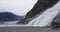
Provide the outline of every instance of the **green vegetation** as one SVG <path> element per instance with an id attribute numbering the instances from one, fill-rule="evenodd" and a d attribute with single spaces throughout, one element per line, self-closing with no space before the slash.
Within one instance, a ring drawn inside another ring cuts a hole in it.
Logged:
<path id="1" fill-rule="evenodd" d="M 52 7 L 52 6 L 58 2 L 58 0 L 38 0 L 38 1 L 34 6 L 26 15 L 25 19 L 21 20 L 23 21 L 18 22 L 18 24 L 25 24 L 29 22 L 30 20 L 28 19 L 31 19 L 37 15 L 38 14 L 40 14 L 47 9 Z"/>

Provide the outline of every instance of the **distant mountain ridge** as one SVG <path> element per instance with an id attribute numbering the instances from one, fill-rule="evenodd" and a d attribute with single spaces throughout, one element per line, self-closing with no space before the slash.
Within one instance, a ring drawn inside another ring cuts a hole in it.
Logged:
<path id="1" fill-rule="evenodd" d="M 0 12 L 0 22 L 11 21 L 16 21 L 24 19 L 23 18 L 23 16 L 19 16 L 12 14 L 14 13 L 6 12 Z"/>

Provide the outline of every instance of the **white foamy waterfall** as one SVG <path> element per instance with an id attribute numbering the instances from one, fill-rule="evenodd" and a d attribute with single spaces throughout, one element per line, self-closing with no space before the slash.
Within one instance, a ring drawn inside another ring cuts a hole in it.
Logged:
<path id="1" fill-rule="evenodd" d="M 36 18 L 35 18 L 26 25 L 38 26 L 41 27 L 46 26 L 50 26 L 50 25 L 53 20 L 57 15 L 59 12 L 60 14 L 59 9 L 60 11 L 60 1 L 51 8 L 49 8 L 41 14 Z"/>

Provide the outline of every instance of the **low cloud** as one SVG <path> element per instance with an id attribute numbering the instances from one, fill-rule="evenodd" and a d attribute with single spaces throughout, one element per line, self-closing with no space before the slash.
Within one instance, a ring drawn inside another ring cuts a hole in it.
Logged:
<path id="1" fill-rule="evenodd" d="M 11 12 L 17 15 L 21 15 L 19 16 L 24 15 L 27 13 L 27 12 L 31 10 L 34 5 L 37 1 L 38 0 L 0 0 L 0 12 Z"/>

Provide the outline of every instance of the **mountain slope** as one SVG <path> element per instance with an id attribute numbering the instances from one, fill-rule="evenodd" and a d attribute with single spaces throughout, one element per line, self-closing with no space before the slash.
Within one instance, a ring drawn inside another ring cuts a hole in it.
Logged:
<path id="1" fill-rule="evenodd" d="M 18 22 L 18 24 L 26 24 L 30 21 L 36 17 L 34 16 L 38 16 L 37 15 L 42 13 L 43 12 L 47 9 L 50 8 L 60 0 L 38 0 L 38 1 L 34 6 L 26 15 L 25 19 L 21 20 L 23 21 Z"/>
<path id="2" fill-rule="evenodd" d="M 8 12 L 0 12 L 0 22 L 12 21 L 22 20 L 23 18 L 23 16 L 17 16 L 12 13 Z"/>

